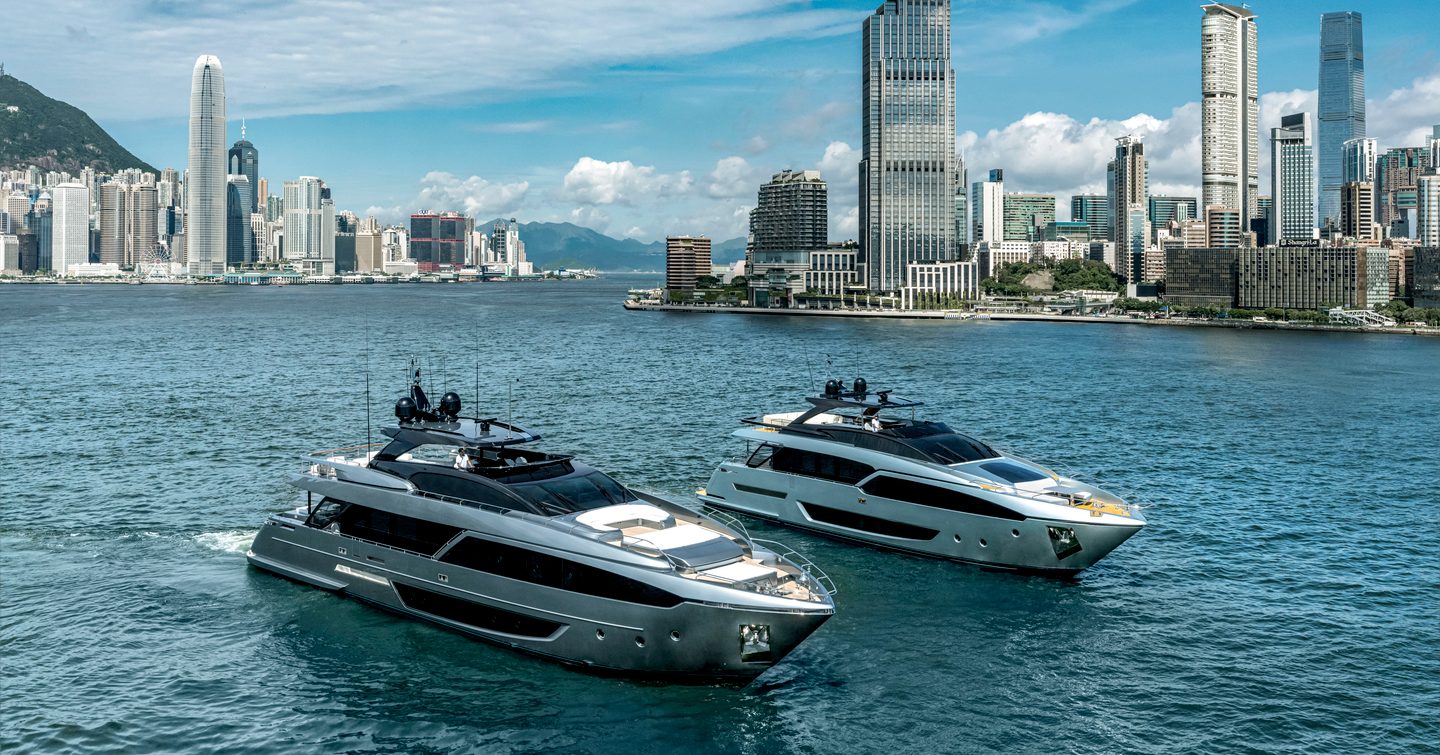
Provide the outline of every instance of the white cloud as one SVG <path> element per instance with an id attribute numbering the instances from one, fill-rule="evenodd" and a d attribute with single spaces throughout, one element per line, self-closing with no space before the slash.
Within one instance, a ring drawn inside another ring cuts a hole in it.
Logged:
<path id="1" fill-rule="evenodd" d="M 579 159 L 564 177 L 561 196 L 572 201 L 593 205 L 634 204 L 640 197 L 666 191 L 680 193 L 688 192 L 694 182 L 687 170 L 676 174 L 661 174 L 652 166 L 637 166 L 630 161 L 608 162 L 586 156 Z"/>
<path id="2" fill-rule="evenodd" d="M 832 231 L 831 236 L 832 240 L 845 240 L 858 239 L 859 233 L 858 227 L 859 221 L 858 206 L 850 206 L 832 215 Z"/>
<path id="3" fill-rule="evenodd" d="M 731 156 L 720 159 L 709 176 L 711 180 L 706 189 L 708 195 L 714 198 L 734 198 L 756 194 L 760 180 L 760 172 L 743 158 L 738 156 Z"/>
<path id="4" fill-rule="evenodd" d="M 609 227 L 611 220 L 610 216 L 596 207 L 588 206 L 572 209 L 567 217 L 568 222 L 603 233 Z"/>
<path id="5" fill-rule="evenodd" d="M 956 143 L 965 156 L 971 182 L 982 179 L 991 167 L 1005 169 L 1006 191 L 1031 191 L 1057 194 L 1057 216 L 1068 217 L 1069 196 L 1078 193 L 1105 193 L 1106 163 L 1114 157 L 1115 138 L 1128 134 L 1142 138 L 1150 165 L 1149 175 L 1153 194 L 1159 186 L 1188 195 L 1198 194 L 1199 166 L 1199 107 L 1192 103 L 1174 109 L 1168 118 L 1162 119 L 1142 113 L 1123 120 L 1091 119 L 1083 123 L 1066 114 L 1043 112 L 1031 113 L 1001 129 L 992 130 L 983 135 L 968 131 L 960 135 Z"/>
<path id="6" fill-rule="evenodd" d="M 460 211 L 481 221 L 497 215 L 512 215 L 522 203 L 529 190 L 529 183 L 524 181 L 507 184 L 493 183 L 475 175 L 463 179 L 444 171 L 432 171 L 424 176 L 420 182 L 422 187 L 415 201 L 415 208 Z"/>
<path id="7" fill-rule="evenodd" d="M 860 150 L 851 148 L 849 144 L 839 141 L 833 141 L 828 144 L 820 161 L 819 168 L 833 194 L 836 187 L 851 189 L 858 186 L 858 167 L 861 156 Z"/>
<path id="8" fill-rule="evenodd" d="M 757 155 L 766 151 L 771 145 L 770 141 L 761 135 L 757 135 L 752 137 L 744 143 L 743 148 L 748 154 Z"/>
<path id="9" fill-rule="evenodd" d="M 375 111 L 411 106 L 468 104 L 527 91 L 578 88 L 580 76 L 615 64 L 704 54 L 758 41 L 854 33 L 856 13 L 767 0 L 551 0 L 536 3 L 441 0 L 419 8 L 409 0 L 313 0 L 309 2 L 186 2 L 51 0 L 41 12 L 7 14 L 5 34 L 7 61 L 44 61 L 20 73 L 43 91 L 70 101 L 84 101 L 87 112 L 100 118 L 183 117 L 190 74 L 197 53 L 217 54 L 224 64 L 231 112 L 251 117 Z M 55 50 L 78 50 L 75 40 L 83 40 L 84 54 L 55 55 Z M 66 27 L 66 19 L 84 19 L 86 28 Z"/>
<path id="10" fill-rule="evenodd" d="M 1367 101 L 1367 117 L 1368 135 L 1376 138 L 1382 150 L 1392 147 L 1423 145 L 1431 134 L 1433 125 L 1440 125 L 1440 70 L 1435 70 L 1417 78 L 1407 87 L 1395 90 L 1382 99 Z"/>

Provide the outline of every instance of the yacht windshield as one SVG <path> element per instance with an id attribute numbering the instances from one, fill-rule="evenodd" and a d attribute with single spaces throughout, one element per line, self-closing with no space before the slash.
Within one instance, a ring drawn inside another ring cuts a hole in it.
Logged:
<path id="1" fill-rule="evenodd" d="M 508 486 L 513 492 L 558 514 L 563 514 L 629 502 L 637 500 L 629 491 L 599 471 L 540 482 L 515 484 Z"/>
<path id="2" fill-rule="evenodd" d="M 998 458 L 1000 455 L 987 445 L 977 440 L 955 432 L 943 423 L 928 422 L 894 428 L 890 431 L 900 437 L 904 437 L 909 445 L 922 452 L 935 462 L 948 465 L 957 464 L 986 459 Z"/>

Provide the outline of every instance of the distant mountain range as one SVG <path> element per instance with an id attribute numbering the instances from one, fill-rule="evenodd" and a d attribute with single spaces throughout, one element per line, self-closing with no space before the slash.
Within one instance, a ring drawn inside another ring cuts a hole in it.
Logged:
<path id="1" fill-rule="evenodd" d="M 22 168 L 34 165 L 46 170 L 65 171 L 75 174 L 88 167 L 102 173 L 113 173 L 130 167 L 158 173 L 155 169 L 122 147 L 84 112 L 64 102 L 48 97 L 29 85 L 8 74 L 0 76 L 0 169 Z"/>
<path id="2" fill-rule="evenodd" d="M 665 268 L 665 243 L 661 241 L 646 243 L 631 239 L 617 239 L 587 228 L 566 222 L 531 222 L 520 224 L 520 235 L 525 244 L 527 258 L 539 268 L 593 268 L 609 271 L 627 271 L 634 270 L 657 271 Z M 733 262 L 744 257 L 745 239 L 735 238 L 715 243 L 712 248 L 712 261 L 717 264 Z M 487 230 L 493 226 L 493 220 L 477 227 Z"/>

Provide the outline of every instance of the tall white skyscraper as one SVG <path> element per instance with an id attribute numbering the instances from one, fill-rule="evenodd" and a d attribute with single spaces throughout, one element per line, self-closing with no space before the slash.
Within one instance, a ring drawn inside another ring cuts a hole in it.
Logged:
<path id="1" fill-rule="evenodd" d="M 185 186 L 187 215 L 185 224 L 188 273 L 193 276 L 219 275 L 225 271 L 226 249 L 227 155 L 225 97 L 223 75 L 219 59 L 212 55 L 201 55 L 193 68 L 190 108 L 189 165 Z"/>
<path id="2" fill-rule="evenodd" d="M 971 209 L 973 220 L 973 243 L 987 242 L 999 242 L 1003 239 L 1004 192 L 1003 169 L 991 169 L 988 173 L 988 180 L 975 182 L 972 186 Z"/>
<path id="3" fill-rule="evenodd" d="M 917 261 L 952 260 L 955 254 L 955 196 L 958 180 L 955 145 L 956 98 L 954 72 L 951 66 L 951 0 L 886 0 L 864 21 L 862 35 L 862 159 L 860 165 L 860 247 L 858 258 L 864 266 L 866 287 L 875 292 L 896 291 L 906 284 L 906 266 Z"/>
<path id="4" fill-rule="evenodd" d="M 1432 247 L 1440 247 L 1440 174 L 1433 173 L 1420 176 L 1417 180 L 1417 237 L 1421 246 Z"/>
<path id="5" fill-rule="evenodd" d="M 284 258 L 295 264 L 306 274 L 326 275 L 334 273 L 334 242 L 335 230 L 334 207 L 324 183 L 318 177 L 302 176 L 296 180 L 284 182 Z"/>
<path id="6" fill-rule="evenodd" d="M 1202 105 L 1202 205 L 1239 210 L 1242 230 L 1248 230 L 1255 214 L 1258 192 L 1258 96 L 1256 15 L 1250 10 L 1238 5 L 1216 3 L 1203 6 L 1201 51 Z"/>
<path id="7" fill-rule="evenodd" d="M 1271 130 L 1271 158 L 1273 206 L 1268 218 L 1270 242 L 1314 239 L 1316 230 L 1316 191 L 1314 139 L 1311 117 L 1308 112 L 1281 116 L 1281 126 Z"/>
<path id="8" fill-rule="evenodd" d="M 70 265 L 89 263 L 89 215 L 90 201 L 88 188 L 82 183 L 63 183 L 51 188 L 53 206 L 52 245 L 51 270 L 57 275 L 68 275 Z"/>

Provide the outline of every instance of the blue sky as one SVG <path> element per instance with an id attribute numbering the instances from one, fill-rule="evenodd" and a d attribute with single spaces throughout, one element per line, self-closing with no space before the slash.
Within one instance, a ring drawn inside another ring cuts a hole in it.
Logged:
<path id="1" fill-rule="evenodd" d="M 740 236 L 759 181 L 782 168 L 821 168 L 831 185 L 832 238 L 854 237 L 860 23 L 878 2 L 775 2 L 771 0 L 565 0 L 435 3 L 348 0 L 231 2 L 167 0 L 57 1 L 16 17 L 0 57 L 11 73 L 89 112 L 123 144 L 154 165 L 184 167 L 190 68 L 199 53 L 219 54 L 225 68 L 232 141 L 245 120 L 275 194 L 284 179 L 316 174 L 329 182 L 340 207 L 393 220 L 422 207 L 541 220 L 565 220 L 648 241 L 672 232 Z M 973 176 L 993 166 L 1006 168 L 1007 189 L 1057 192 L 1066 215 L 1068 193 L 1101 190 L 1113 136 L 1133 131 L 1147 139 L 1154 193 L 1198 194 L 1199 2 L 1187 0 L 1040 2 L 955 1 L 951 32 L 958 89 L 957 127 Z M 1365 18 L 1370 132 L 1384 147 L 1415 143 L 1440 117 L 1440 35 L 1429 0 L 1356 1 L 1332 7 L 1296 0 L 1251 3 L 1259 18 L 1262 130 L 1285 113 L 1314 108 L 1321 10 L 1360 10 Z"/>

